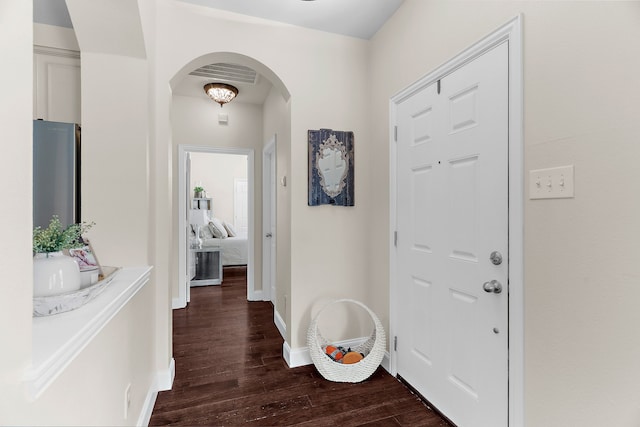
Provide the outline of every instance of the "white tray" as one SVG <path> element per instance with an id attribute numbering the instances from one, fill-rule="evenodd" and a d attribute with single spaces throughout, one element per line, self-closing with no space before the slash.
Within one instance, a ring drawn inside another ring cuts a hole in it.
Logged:
<path id="1" fill-rule="evenodd" d="M 33 297 L 33 317 L 40 317 L 53 315 L 77 309 L 90 301 L 100 294 L 113 279 L 116 272 L 121 268 L 113 267 L 102 267 L 103 273 L 100 280 L 95 284 L 79 290 L 67 293 L 57 295 L 42 297 Z"/>

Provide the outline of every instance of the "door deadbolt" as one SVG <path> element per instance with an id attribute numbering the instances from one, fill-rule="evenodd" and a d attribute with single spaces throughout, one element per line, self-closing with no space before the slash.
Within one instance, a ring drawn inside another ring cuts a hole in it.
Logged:
<path id="1" fill-rule="evenodd" d="M 498 265 L 502 264 L 503 258 L 501 253 L 497 251 L 495 251 L 490 254 L 490 258 L 491 262 L 495 265 Z"/>

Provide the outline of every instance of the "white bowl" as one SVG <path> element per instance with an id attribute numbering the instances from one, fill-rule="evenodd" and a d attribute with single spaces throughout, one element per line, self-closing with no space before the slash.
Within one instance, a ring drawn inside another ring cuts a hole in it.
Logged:
<path id="1" fill-rule="evenodd" d="M 97 267 L 92 269 L 82 270 L 80 271 L 81 285 L 81 289 L 86 287 L 94 284 L 98 282 L 99 278 L 99 270 Z"/>

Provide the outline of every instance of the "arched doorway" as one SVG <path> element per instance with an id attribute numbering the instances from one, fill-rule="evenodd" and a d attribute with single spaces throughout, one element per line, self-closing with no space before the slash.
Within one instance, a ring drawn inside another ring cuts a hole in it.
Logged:
<path id="1" fill-rule="evenodd" d="M 288 90 L 275 73 L 262 63 L 244 55 L 226 52 L 219 52 L 204 55 L 186 64 L 169 82 L 172 91 L 171 114 L 173 154 L 176 158 L 173 175 L 174 189 L 174 227 L 177 238 L 177 255 L 174 261 L 178 275 L 178 290 L 173 292 L 173 309 L 186 306 L 189 294 L 188 279 L 188 259 L 189 241 L 187 237 L 188 216 L 186 208 L 190 192 L 186 185 L 186 155 L 189 151 L 212 152 L 242 152 L 250 158 L 249 186 L 250 202 L 250 230 L 248 234 L 247 295 L 248 300 L 272 300 L 272 286 L 263 284 L 263 241 L 269 233 L 263 232 L 263 201 L 262 157 L 264 148 L 273 138 L 273 133 L 265 137 L 265 129 L 249 134 L 247 130 L 262 126 L 261 120 L 251 121 L 251 117 L 260 116 L 260 110 L 267 108 L 267 100 L 275 92 L 283 103 L 288 103 L 290 96 Z M 203 89 L 203 83 L 214 81 L 205 77 L 193 78 L 194 71 L 213 64 L 225 64 L 236 68 L 245 67 L 256 72 L 260 94 L 252 94 L 250 89 L 237 84 L 240 92 L 236 99 L 222 108 L 208 99 Z M 268 88 L 263 88 L 266 81 Z"/>

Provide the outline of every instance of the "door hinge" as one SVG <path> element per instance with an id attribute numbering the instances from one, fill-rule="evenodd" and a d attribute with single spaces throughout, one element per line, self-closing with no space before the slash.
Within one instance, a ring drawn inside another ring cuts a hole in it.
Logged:
<path id="1" fill-rule="evenodd" d="M 398 127 L 396 126 L 394 126 L 394 141 L 397 142 Z"/>
<path id="2" fill-rule="evenodd" d="M 397 351 L 397 343 L 398 341 L 397 336 L 394 336 L 394 351 Z"/>
<path id="3" fill-rule="evenodd" d="M 437 83 L 437 93 L 440 94 L 441 92 L 441 80 L 438 80 Z"/>
<path id="4" fill-rule="evenodd" d="M 394 246 L 397 247 L 398 237 L 398 232 L 396 231 L 394 231 Z"/>

